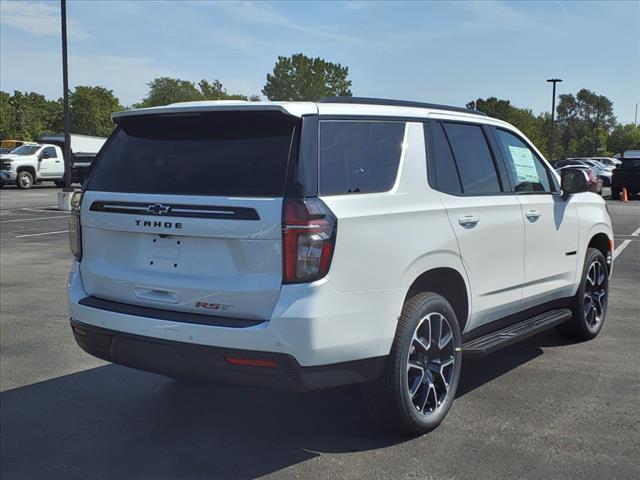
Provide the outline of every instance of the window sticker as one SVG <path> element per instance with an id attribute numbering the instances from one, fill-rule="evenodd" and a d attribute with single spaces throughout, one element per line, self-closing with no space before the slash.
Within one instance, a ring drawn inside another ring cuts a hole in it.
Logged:
<path id="1" fill-rule="evenodd" d="M 540 179 L 537 171 L 534 158 L 531 151 L 527 148 L 509 145 L 509 151 L 512 158 L 518 183 L 527 182 L 539 183 Z"/>

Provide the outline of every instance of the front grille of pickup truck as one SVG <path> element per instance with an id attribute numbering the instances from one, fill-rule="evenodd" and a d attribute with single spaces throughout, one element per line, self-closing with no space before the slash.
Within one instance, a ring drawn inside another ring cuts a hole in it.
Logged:
<path id="1" fill-rule="evenodd" d="M 10 166 L 9 162 L 5 160 L 0 160 L 0 170 L 9 170 Z"/>

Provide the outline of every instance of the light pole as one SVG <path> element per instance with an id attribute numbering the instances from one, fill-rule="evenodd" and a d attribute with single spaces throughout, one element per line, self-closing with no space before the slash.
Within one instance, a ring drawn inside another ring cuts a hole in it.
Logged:
<path id="1" fill-rule="evenodd" d="M 62 38 L 62 58 L 63 80 L 63 105 L 64 127 L 64 182 L 65 188 L 69 187 L 71 183 L 71 161 L 70 138 L 70 124 L 69 111 L 68 88 L 67 52 L 67 39 L 66 16 L 66 0 L 61 0 L 61 16 Z"/>
<path id="2" fill-rule="evenodd" d="M 636 102 L 635 106 L 635 110 L 634 125 L 637 126 L 638 126 L 638 105 L 640 105 L 640 102 Z"/>
<path id="3" fill-rule="evenodd" d="M 552 95 L 552 104 L 551 115 L 552 115 L 551 122 L 551 128 L 549 146 L 549 150 L 548 159 L 551 163 L 553 160 L 554 134 L 555 124 L 555 110 L 556 88 L 556 83 L 564 81 L 562 79 L 556 78 L 553 78 L 545 80 L 553 84 Z"/>

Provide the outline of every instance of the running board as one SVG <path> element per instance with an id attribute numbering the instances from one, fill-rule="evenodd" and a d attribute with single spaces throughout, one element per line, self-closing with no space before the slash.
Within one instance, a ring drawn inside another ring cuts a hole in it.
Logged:
<path id="1" fill-rule="evenodd" d="M 571 309 L 566 308 L 548 311 L 547 312 L 489 334 L 467 342 L 463 344 L 462 351 L 465 356 L 477 357 L 492 353 L 500 349 L 511 345 L 547 329 L 560 324 L 570 319 L 572 315 Z"/>

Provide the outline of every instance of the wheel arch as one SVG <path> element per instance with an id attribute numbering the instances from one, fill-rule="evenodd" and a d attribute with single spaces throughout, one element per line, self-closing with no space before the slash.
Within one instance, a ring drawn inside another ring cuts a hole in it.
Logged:
<path id="1" fill-rule="evenodd" d="M 470 305 L 469 293 L 467 284 L 462 274 L 454 268 L 448 266 L 446 267 L 435 267 L 421 273 L 410 285 L 405 297 L 405 301 L 417 294 L 423 292 L 433 292 L 441 295 L 447 299 L 451 304 L 458 318 L 460 331 L 463 332 L 468 322 Z"/>
<path id="2" fill-rule="evenodd" d="M 37 180 L 37 174 L 36 169 L 32 166 L 27 166 L 29 165 L 25 166 L 21 166 L 17 168 L 16 173 L 18 174 L 22 172 L 23 171 L 27 171 L 32 175 L 34 182 Z"/>
<path id="3" fill-rule="evenodd" d="M 595 248 L 601 251 L 605 259 L 610 251 L 610 239 L 608 235 L 604 232 L 600 232 L 592 236 L 588 244 L 588 248 L 591 247 Z"/>

